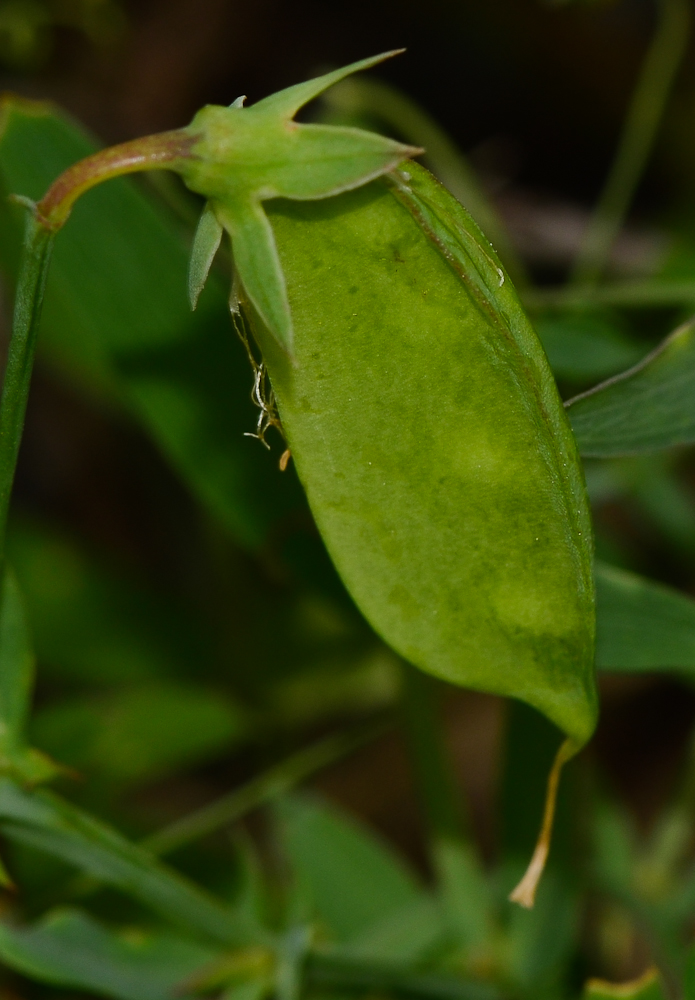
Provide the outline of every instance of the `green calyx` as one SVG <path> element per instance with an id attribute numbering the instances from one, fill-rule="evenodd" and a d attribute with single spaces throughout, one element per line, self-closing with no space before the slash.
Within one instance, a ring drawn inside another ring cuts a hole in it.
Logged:
<path id="1" fill-rule="evenodd" d="M 244 293 L 285 352 L 292 354 L 293 332 L 285 281 L 273 234 L 262 203 L 275 197 L 302 201 L 323 199 L 360 186 L 388 172 L 420 150 L 367 131 L 351 128 L 296 123 L 292 118 L 300 108 L 334 84 L 353 73 L 371 67 L 396 53 L 390 52 L 361 61 L 272 95 L 247 109 L 240 97 L 231 107 L 205 106 L 185 130 L 192 139 L 190 156 L 175 166 L 189 188 L 210 199 L 194 243 L 190 282 L 191 301 L 194 307 L 225 229 L 230 236 L 236 272 Z"/>

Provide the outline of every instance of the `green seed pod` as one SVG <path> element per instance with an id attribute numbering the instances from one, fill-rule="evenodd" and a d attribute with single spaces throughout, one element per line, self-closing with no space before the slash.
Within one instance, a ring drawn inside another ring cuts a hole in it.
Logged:
<path id="1" fill-rule="evenodd" d="M 252 310 L 252 326 L 267 365 L 285 434 L 319 527 L 339 571 L 360 608 L 385 640 L 410 662 L 451 682 L 523 699 L 543 712 L 580 745 L 592 734 L 596 719 L 591 529 L 583 480 L 574 442 L 546 359 L 499 261 L 463 208 L 420 166 L 408 164 L 407 182 L 376 181 L 364 189 L 326 201 L 303 204 L 277 201 L 267 206 L 286 280 L 295 329 L 294 363 L 279 348 Z"/>
<path id="2" fill-rule="evenodd" d="M 541 711 L 568 734 L 550 775 L 542 832 L 531 865 L 511 898 L 530 906 L 547 853 L 557 783 L 562 763 L 589 739 L 596 722 L 591 524 L 578 453 L 547 360 L 499 260 L 468 214 L 434 178 L 417 165 L 393 172 L 415 150 L 362 130 L 297 124 L 292 117 L 302 105 L 345 77 L 386 57 L 380 55 L 280 92 L 246 109 L 241 98 L 229 108 L 205 107 L 187 129 L 116 146 L 68 169 L 36 206 L 22 301 L 39 302 L 50 237 L 64 223 L 77 196 L 108 176 L 166 165 L 208 199 L 194 243 L 189 290 L 195 304 L 224 232 L 230 235 L 235 266 L 232 309 L 243 303 L 266 367 L 257 370 L 257 387 L 269 372 L 282 425 L 320 530 L 346 585 L 369 621 L 391 646 L 414 665 L 454 683 L 522 699 Z M 17 328 L 29 344 L 38 314 L 33 305 Z"/>
<path id="3" fill-rule="evenodd" d="M 568 734 L 563 761 L 591 736 L 598 716 L 594 672 L 594 594 L 592 578 L 592 533 L 582 472 L 573 438 L 546 358 L 498 258 L 464 209 L 422 167 L 408 163 L 407 172 L 326 201 L 302 203 L 277 200 L 266 205 L 286 280 L 294 327 L 294 358 L 290 360 L 251 307 L 251 325 L 269 372 L 284 432 L 318 525 L 343 580 L 374 629 L 406 659 L 426 671 L 459 685 L 518 698 L 536 707 Z M 547 836 L 529 892 L 517 897 L 529 906 L 547 851 Z M 546 833 L 552 821 L 551 793 Z"/>

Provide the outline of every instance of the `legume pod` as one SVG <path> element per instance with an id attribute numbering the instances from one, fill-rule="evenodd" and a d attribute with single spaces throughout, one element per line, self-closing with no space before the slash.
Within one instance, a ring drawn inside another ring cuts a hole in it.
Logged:
<path id="1" fill-rule="evenodd" d="M 251 326 L 268 369 L 286 437 L 318 525 L 343 580 L 374 629 L 406 659 L 426 671 L 460 685 L 523 699 L 547 715 L 579 746 L 591 736 L 598 714 L 594 674 L 594 604 L 591 527 L 582 473 L 573 438 L 544 353 L 499 260 L 467 213 L 427 171 L 413 163 L 406 170 L 326 201 L 266 202 L 288 290 L 295 334 L 293 359 L 286 354 L 250 307 Z"/>
<path id="2" fill-rule="evenodd" d="M 417 150 L 361 130 L 297 124 L 293 114 L 332 84 L 387 57 L 388 52 L 283 91 L 245 109 L 241 97 L 230 108 L 202 108 L 188 128 L 123 144 L 71 166 L 32 209 L 20 287 L 3 400 L 5 431 L 0 440 L 5 489 L 0 498 L 0 522 L 4 521 L 16 459 L 50 245 L 80 194 L 111 176 L 164 166 L 179 172 L 188 186 L 210 199 L 194 242 L 189 288 L 194 305 L 225 229 L 231 238 L 236 271 L 233 311 L 242 298 L 269 372 L 283 425 L 318 524 L 340 573 L 366 616 L 394 649 L 423 670 L 462 685 L 521 698 L 543 712 L 568 734 L 551 770 L 541 833 L 527 872 L 510 898 L 530 906 L 548 851 L 558 776 L 563 763 L 590 737 L 596 722 L 591 525 L 576 447 L 545 356 L 499 260 L 464 209 L 420 166 L 392 172 Z M 263 369 L 257 370 L 256 394 L 264 383 Z"/>

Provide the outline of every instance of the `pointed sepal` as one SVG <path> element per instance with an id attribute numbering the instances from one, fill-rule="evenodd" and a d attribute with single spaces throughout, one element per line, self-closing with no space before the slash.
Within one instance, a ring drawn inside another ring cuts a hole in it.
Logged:
<path id="1" fill-rule="evenodd" d="M 285 160 L 274 165 L 273 174 L 267 178 L 266 191 L 274 190 L 274 196 L 298 200 L 315 200 L 335 195 L 362 185 L 396 168 L 403 160 L 421 153 L 422 149 L 404 145 L 386 137 L 356 128 L 316 125 L 297 125 L 287 139 L 288 154 Z"/>
<path id="2" fill-rule="evenodd" d="M 191 308 L 195 310 L 200 295 L 207 280 L 212 263 L 220 245 L 223 233 L 223 227 L 217 218 L 213 207 L 209 201 L 205 206 L 200 218 L 193 242 L 189 267 L 188 289 Z"/>
<path id="3" fill-rule="evenodd" d="M 396 49 L 358 61 L 336 70 L 282 90 L 258 102 L 253 106 L 256 111 L 269 112 L 287 120 L 295 116 L 298 110 L 332 86 L 352 74 L 369 69 L 392 57 L 402 53 L 405 49 Z"/>
<path id="4" fill-rule="evenodd" d="M 271 225 L 260 203 L 254 200 L 241 198 L 237 201 L 230 200 L 216 206 L 218 217 L 230 235 L 233 248 L 235 273 L 243 289 L 244 294 L 253 306 L 268 329 L 287 353 L 292 355 L 293 337 L 291 316 L 285 281 Z"/>

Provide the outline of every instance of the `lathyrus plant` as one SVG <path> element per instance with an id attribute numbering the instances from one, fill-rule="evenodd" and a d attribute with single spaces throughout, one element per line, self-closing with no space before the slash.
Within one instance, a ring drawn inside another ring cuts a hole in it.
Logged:
<path id="1" fill-rule="evenodd" d="M 190 295 L 195 305 L 225 231 L 233 260 L 231 311 L 254 360 L 261 437 L 271 422 L 279 427 L 290 451 L 326 545 L 349 591 L 377 632 L 408 662 L 451 682 L 522 699 L 542 712 L 567 734 L 551 774 L 541 835 L 528 871 L 511 898 L 530 907 L 547 855 L 559 769 L 590 738 L 596 723 L 592 533 L 583 477 L 573 437 L 543 350 L 495 251 L 461 205 L 425 170 L 410 160 L 421 151 L 360 129 L 296 123 L 293 117 L 307 102 L 347 76 L 384 60 L 389 52 L 282 91 L 246 109 L 243 97 L 229 107 L 205 106 L 186 128 L 129 142 L 94 155 L 68 169 L 30 211 L 7 370 L 0 409 L 0 531 L 4 534 L 52 243 L 81 193 L 113 176 L 161 167 L 177 172 L 191 190 L 207 198 L 191 254 Z"/>

